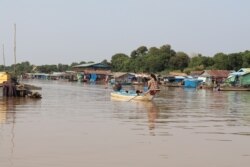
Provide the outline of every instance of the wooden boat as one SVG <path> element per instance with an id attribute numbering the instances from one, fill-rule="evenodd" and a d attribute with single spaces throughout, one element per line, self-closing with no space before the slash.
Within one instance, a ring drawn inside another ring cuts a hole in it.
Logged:
<path id="1" fill-rule="evenodd" d="M 248 87 L 221 87 L 217 90 L 222 91 L 250 91 L 250 88 Z"/>
<path id="2" fill-rule="evenodd" d="M 41 98 L 41 94 L 34 90 L 40 90 L 43 88 L 32 85 L 26 84 L 21 84 L 12 80 L 7 80 L 9 81 L 4 82 L 0 90 L 1 95 L 3 95 L 5 97 L 26 97 L 37 98 Z"/>
<path id="3" fill-rule="evenodd" d="M 157 90 L 153 93 L 149 91 L 146 91 L 148 92 L 138 94 L 134 92 L 122 91 L 111 92 L 111 99 L 117 100 L 128 101 L 152 101 L 156 94 L 159 90 Z"/>

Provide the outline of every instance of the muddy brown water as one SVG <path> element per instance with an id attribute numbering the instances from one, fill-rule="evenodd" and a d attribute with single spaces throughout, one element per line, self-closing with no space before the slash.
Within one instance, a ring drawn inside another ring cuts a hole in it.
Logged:
<path id="1" fill-rule="evenodd" d="M 91 85 L 80 83 L 73 83 L 61 81 L 24 81 L 27 83 L 42 87 L 41 92 L 43 99 L 15 98 L 5 98 L 0 95 L 0 167 L 7 167 L 109 167 L 184 167 L 250 167 L 250 92 L 223 92 L 177 88 L 163 88 L 153 102 L 125 102 L 110 99 L 111 86 L 106 90 L 104 85 Z"/>

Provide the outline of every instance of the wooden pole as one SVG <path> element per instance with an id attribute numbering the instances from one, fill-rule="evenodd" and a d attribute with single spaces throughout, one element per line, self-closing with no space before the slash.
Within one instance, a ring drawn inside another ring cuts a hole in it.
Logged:
<path id="1" fill-rule="evenodd" d="M 5 60 L 4 47 L 4 43 L 3 46 L 3 66 L 5 72 Z"/>
<path id="2" fill-rule="evenodd" d="M 16 75 L 16 24 L 14 24 L 14 75 Z"/>

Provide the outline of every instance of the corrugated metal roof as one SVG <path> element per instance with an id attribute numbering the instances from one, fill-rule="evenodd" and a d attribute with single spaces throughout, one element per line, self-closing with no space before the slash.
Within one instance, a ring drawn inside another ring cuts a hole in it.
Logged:
<path id="1" fill-rule="evenodd" d="M 138 77 L 142 77 L 149 78 L 150 75 L 149 74 L 139 73 L 140 74 L 136 73 L 124 72 L 113 72 L 112 75 L 116 78 L 118 78 L 124 75 L 133 76 Z"/>
<path id="2" fill-rule="evenodd" d="M 231 71 L 225 70 L 205 70 L 205 71 L 201 76 L 216 77 L 216 78 L 220 77 L 223 78 L 227 78 L 230 72 Z"/>
<path id="3" fill-rule="evenodd" d="M 240 75 L 238 76 L 243 75 L 250 72 L 250 68 L 242 68 L 236 72 L 233 72 L 229 74 L 232 75 Z"/>
<path id="4" fill-rule="evenodd" d="M 250 72 L 250 68 L 241 68 L 239 71 L 243 70 L 241 71 L 245 72 Z"/>
<path id="5" fill-rule="evenodd" d="M 187 76 L 187 74 L 186 73 L 176 72 L 170 72 L 169 75 L 172 76 Z"/>
<path id="6" fill-rule="evenodd" d="M 99 74 L 104 75 L 110 75 L 111 73 L 111 71 L 109 70 L 84 70 L 84 73 L 89 74 L 98 74 L 101 75 Z"/>
<path id="7" fill-rule="evenodd" d="M 192 76 L 199 76 L 203 74 L 205 72 L 203 71 L 193 71 L 189 74 Z"/>
<path id="8" fill-rule="evenodd" d="M 109 66 L 105 64 L 99 63 L 85 63 L 87 64 L 82 64 L 74 66 L 72 67 L 76 68 L 80 68 L 79 67 L 81 68 L 86 67 L 96 67 L 105 68 L 109 68 Z"/>
<path id="9" fill-rule="evenodd" d="M 72 66 L 75 67 L 88 67 L 96 64 L 98 63 L 85 63 L 87 64 L 83 64 Z"/>

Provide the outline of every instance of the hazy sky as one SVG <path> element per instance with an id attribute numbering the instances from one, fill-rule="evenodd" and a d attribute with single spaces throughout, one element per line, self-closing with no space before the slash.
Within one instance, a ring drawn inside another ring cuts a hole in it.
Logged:
<path id="1" fill-rule="evenodd" d="M 70 64 L 73 62 L 88 61 L 100 62 L 105 59 L 109 61 L 114 54 L 119 53 L 124 53 L 128 55 L 135 49 L 141 46 L 152 47 L 160 47 L 166 44 L 170 44 L 175 51 L 183 51 L 189 55 L 200 53 L 205 56 L 212 56 L 217 52 L 231 53 L 250 50 L 250 0 L 0 0 L 0 34 L 1 54 L 0 64 L 3 64 L 2 49 L 4 43 L 6 64 L 9 65 L 14 63 L 13 53 L 14 41 L 14 23 L 16 23 L 17 31 L 17 62 L 29 61 L 32 64 L 38 65 L 47 64 L 59 64 L 57 63 Z"/>

